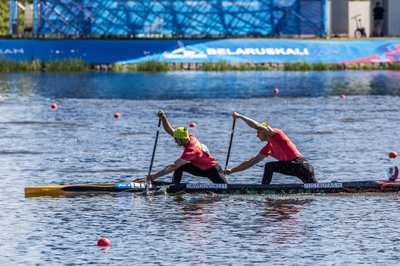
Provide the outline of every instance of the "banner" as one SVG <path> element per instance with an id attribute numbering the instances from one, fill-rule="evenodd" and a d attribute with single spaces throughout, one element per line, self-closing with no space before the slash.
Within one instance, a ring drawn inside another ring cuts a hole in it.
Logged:
<path id="1" fill-rule="evenodd" d="M 313 64 L 318 63 L 358 63 L 381 62 L 400 62 L 400 40 L 368 40 L 334 41 L 297 40 L 249 39 L 182 40 L 65 40 L 2 40 L 0 42 L 0 58 L 21 61 L 35 58 L 42 61 L 76 59 L 81 59 L 90 64 L 110 64 L 114 63 L 127 64 L 140 63 L 149 60 L 171 63 L 199 63 L 224 61 L 228 63 L 289 63 L 304 62 Z"/>

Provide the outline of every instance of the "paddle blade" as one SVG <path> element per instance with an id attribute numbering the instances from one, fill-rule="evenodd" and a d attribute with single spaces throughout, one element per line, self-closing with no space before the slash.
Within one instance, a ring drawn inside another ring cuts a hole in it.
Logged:
<path id="1" fill-rule="evenodd" d="M 131 182 L 136 183 L 147 182 L 146 178 L 138 178 L 140 179 L 136 179 Z"/>

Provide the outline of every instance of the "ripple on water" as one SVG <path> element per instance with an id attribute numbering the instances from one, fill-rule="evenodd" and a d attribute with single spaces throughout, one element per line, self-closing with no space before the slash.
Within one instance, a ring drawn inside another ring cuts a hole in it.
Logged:
<path id="1" fill-rule="evenodd" d="M 231 73 L 150 75 L 138 74 L 39 75 L 27 74 L 0 75 L 0 79 L 7 83 L 24 80 L 30 85 L 29 92 L 17 85 L 9 86 L 0 105 L 0 147 L 0 160 L 3 191 L 0 195 L 0 231 L 1 265 L 63 264 L 110 264 L 115 265 L 174 264 L 249 265 L 256 264 L 287 265 L 319 265 L 323 264 L 352 265 L 359 262 L 377 265 L 394 264 L 398 262 L 397 233 L 399 199 L 397 194 L 262 196 L 214 195 L 207 194 L 172 196 L 161 193 L 146 196 L 141 194 L 104 195 L 80 197 L 24 199 L 24 186 L 81 183 L 111 183 L 145 177 L 149 168 L 158 123 L 157 110 L 165 110 L 173 127 L 196 122 L 197 129 L 188 129 L 210 148 L 211 152 L 221 164 L 225 163 L 232 125 L 231 113 L 236 110 L 259 121 L 268 120 L 273 126 L 283 129 L 313 166 L 320 181 L 342 181 L 379 179 L 386 174 L 386 168 L 397 163 L 387 157 L 388 151 L 400 149 L 396 133 L 399 129 L 397 74 L 389 74 L 381 81 L 382 72 L 320 73 Z M 236 124 L 229 166 L 234 166 L 257 154 L 263 145 L 245 123 L 239 120 Z M 168 134 L 160 130 L 153 166 L 153 172 L 161 170 L 179 158 L 182 151 Z M 256 166 L 228 177 L 230 183 L 260 183 L 265 162 L 273 160 L 269 158 Z M 113 245 L 104 251 L 95 244 L 101 236 L 109 237 Z M 272 183 L 292 183 L 300 180 L 275 174 Z M 198 178 L 184 175 L 183 182 L 199 182 Z M 49 109 L 49 102 L 57 102 L 59 107 L 56 111 Z M 274 87 L 279 87 L 281 94 L 277 97 L 271 94 Z M 81 85 L 79 92 L 66 81 Z M 122 117 L 117 120 L 112 115 L 118 111 Z M 351 95 L 342 100 L 339 94 Z M 170 181 L 171 174 L 163 179 Z M 354 83 L 354 78 L 364 81 Z M 182 89 L 187 90 L 181 98 Z"/>

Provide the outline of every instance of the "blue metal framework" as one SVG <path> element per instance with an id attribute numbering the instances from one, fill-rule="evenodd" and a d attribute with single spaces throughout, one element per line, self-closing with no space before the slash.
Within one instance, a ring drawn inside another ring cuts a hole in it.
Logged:
<path id="1" fill-rule="evenodd" d="M 17 33 L 18 25 L 18 12 L 17 1 L 15 0 L 9 0 L 9 30 L 10 34 L 14 34 Z"/>
<path id="2" fill-rule="evenodd" d="M 266 36 L 297 35 L 316 35 L 323 36 L 326 32 L 326 0 L 191 0 L 35 0 L 36 6 L 40 5 L 40 15 L 36 17 L 34 25 L 38 25 L 37 20 L 40 19 L 40 25 L 35 28 L 35 33 L 47 34 L 96 35 L 143 35 L 147 36 L 155 34 L 160 35 L 185 36 L 208 35 L 241 36 L 245 35 Z"/>

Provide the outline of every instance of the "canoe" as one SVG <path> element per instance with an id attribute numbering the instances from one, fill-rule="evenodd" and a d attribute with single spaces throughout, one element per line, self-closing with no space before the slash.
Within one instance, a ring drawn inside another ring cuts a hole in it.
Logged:
<path id="1" fill-rule="evenodd" d="M 277 194 L 316 194 L 339 193 L 362 193 L 373 192 L 377 193 L 396 192 L 400 192 L 400 182 L 394 181 L 376 181 L 370 180 L 368 181 L 328 182 L 312 184 L 273 184 L 269 185 L 253 184 L 224 184 L 202 183 L 187 183 L 173 184 L 165 182 L 155 182 L 147 185 L 147 191 L 162 191 L 169 194 L 182 193 L 204 193 L 227 194 L 262 194 L 266 195 Z M 25 197 L 51 197 L 74 196 L 81 194 L 86 194 L 123 193 L 135 193 L 146 192 L 146 183 L 142 182 L 132 182 L 128 183 L 82 184 L 62 185 L 25 187 Z"/>

